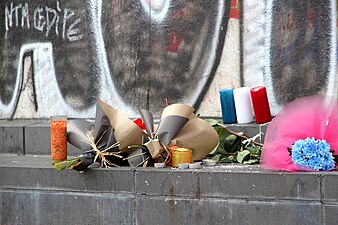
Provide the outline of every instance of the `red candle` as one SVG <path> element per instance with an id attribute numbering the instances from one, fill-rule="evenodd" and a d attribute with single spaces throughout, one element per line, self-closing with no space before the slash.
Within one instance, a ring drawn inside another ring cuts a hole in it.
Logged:
<path id="1" fill-rule="evenodd" d="M 253 107 L 255 116 L 256 123 L 259 124 L 269 122 L 273 119 L 272 118 L 267 95 L 266 88 L 263 86 L 257 86 L 259 87 L 255 87 L 250 90 Z"/>

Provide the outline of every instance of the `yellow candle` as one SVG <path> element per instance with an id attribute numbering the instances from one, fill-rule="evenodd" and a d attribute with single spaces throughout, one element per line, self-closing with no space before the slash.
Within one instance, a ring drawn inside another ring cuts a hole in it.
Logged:
<path id="1" fill-rule="evenodd" d="M 192 150 L 180 147 L 173 147 L 175 148 L 170 148 L 171 156 L 171 161 L 170 165 L 173 167 L 178 167 L 179 164 L 188 163 L 192 163 Z"/>

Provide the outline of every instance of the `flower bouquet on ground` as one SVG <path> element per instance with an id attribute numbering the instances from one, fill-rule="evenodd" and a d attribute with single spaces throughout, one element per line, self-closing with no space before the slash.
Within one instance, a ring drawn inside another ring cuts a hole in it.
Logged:
<path id="1" fill-rule="evenodd" d="M 98 98 L 95 119 L 95 125 L 85 120 L 76 120 L 69 122 L 67 130 L 67 138 L 68 142 L 83 152 L 75 158 L 58 163 L 54 165 L 56 169 L 61 170 L 69 168 L 72 168 L 79 171 L 84 171 L 93 163 L 98 162 L 101 167 L 108 167 L 126 165 L 130 164 L 133 165 L 133 160 L 128 157 L 138 149 L 131 149 L 127 146 L 134 145 L 141 145 L 143 134 L 142 129 L 126 116 L 99 99 Z"/>
<path id="2" fill-rule="evenodd" d="M 193 113 L 194 109 L 188 105 L 180 104 L 173 104 L 168 106 L 164 109 L 158 125 L 156 129 L 154 123 L 153 116 L 149 111 L 142 109 L 140 112 L 143 122 L 145 123 L 147 136 L 145 143 L 143 145 L 144 153 L 148 154 L 148 158 L 156 162 L 168 164 L 170 160 L 171 151 L 171 147 L 177 148 L 177 146 L 188 149 L 192 151 L 192 159 L 193 161 L 202 159 L 213 149 L 218 145 L 218 136 L 214 129 L 205 121 L 197 116 Z"/>
<path id="3" fill-rule="evenodd" d="M 335 168 L 335 158 L 338 153 L 338 103 L 336 99 L 332 97 L 315 95 L 301 98 L 294 101 L 286 105 L 271 122 L 268 127 L 265 137 L 264 145 L 261 158 L 261 165 L 263 168 L 287 171 L 318 171 L 331 170 Z"/>

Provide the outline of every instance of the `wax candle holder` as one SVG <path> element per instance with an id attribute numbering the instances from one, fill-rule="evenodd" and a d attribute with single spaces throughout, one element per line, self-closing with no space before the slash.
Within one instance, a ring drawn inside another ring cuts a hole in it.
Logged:
<path id="1" fill-rule="evenodd" d="M 51 160 L 53 165 L 58 162 L 59 162 L 63 161 L 67 159 L 67 117 L 65 116 L 51 116 L 50 119 L 50 130 L 51 150 Z"/>

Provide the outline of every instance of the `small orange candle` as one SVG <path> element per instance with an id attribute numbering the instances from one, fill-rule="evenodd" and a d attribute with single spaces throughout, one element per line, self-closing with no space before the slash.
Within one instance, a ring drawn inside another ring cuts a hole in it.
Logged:
<path id="1" fill-rule="evenodd" d="M 55 163 L 63 161 L 67 159 L 67 117 L 65 116 L 52 116 L 50 121 L 50 125 L 51 147 L 51 154 L 52 164 L 54 165 Z"/>

